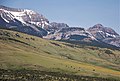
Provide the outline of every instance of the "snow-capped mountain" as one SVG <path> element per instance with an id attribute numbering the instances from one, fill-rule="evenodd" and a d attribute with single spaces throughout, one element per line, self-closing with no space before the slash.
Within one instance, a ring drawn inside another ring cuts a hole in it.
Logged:
<path id="1" fill-rule="evenodd" d="M 35 25 L 39 27 L 43 27 L 42 28 L 46 25 L 50 25 L 49 24 L 48 18 L 47 20 L 43 15 L 39 14 L 38 13 L 31 10 L 25 9 L 16 9 L 3 6 L 0 6 L 0 8 L 1 14 L 0 14 L 3 19 L 8 23 L 9 23 L 11 19 L 12 20 L 16 19 L 23 23 L 25 26 L 27 23 Z"/>
<path id="2" fill-rule="evenodd" d="M 113 29 L 108 27 L 104 27 L 104 26 L 100 24 L 98 24 L 94 25 L 93 27 L 91 27 L 86 31 L 88 31 L 98 40 L 106 43 L 109 44 L 119 47 L 120 47 L 120 35 L 113 30 Z"/>
<path id="3" fill-rule="evenodd" d="M 108 27 L 104 27 L 104 26 L 100 24 L 98 24 L 94 25 L 94 26 L 89 28 L 88 31 L 96 38 L 100 40 L 102 40 L 108 38 L 115 38 L 119 36 L 119 34 L 118 34 L 112 29 Z"/>
<path id="4" fill-rule="evenodd" d="M 4 28 L 14 30 L 28 34 L 33 35 L 40 37 L 47 38 L 45 39 L 60 40 L 78 41 L 86 42 L 97 43 L 103 44 L 100 42 L 105 42 L 103 43 L 113 45 L 119 47 L 120 47 L 120 35 L 116 33 L 113 29 L 106 27 L 100 24 L 95 25 L 87 30 L 83 29 L 85 28 L 77 27 L 70 27 L 66 24 L 64 23 L 60 23 L 52 22 L 50 23 L 47 18 L 46 19 L 43 15 L 31 10 L 25 9 L 21 9 L 11 8 L 4 6 L 0 6 L 0 28 Z"/>
<path id="5" fill-rule="evenodd" d="M 93 27 L 91 27 L 87 30 L 83 29 L 85 28 L 75 27 L 64 27 L 60 29 L 55 29 L 58 31 L 55 31 L 55 32 L 48 35 L 43 38 L 54 40 L 66 40 L 77 41 L 78 43 L 78 41 L 82 42 L 80 41 L 85 42 L 98 43 L 99 45 L 101 44 L 108 45 L 106 44 L 112 45 L 118 47 L 120 47 L 120 35 L 116 33 L 113 29 L 106 27 L 104 27 L 104 26 L 100 24 L 98 24 L 94 25 Z"/>
<path id="6" fill-rule="evenodd" d="M 0 22 L 1 26 L 8 28 L 13 28 L 19 31 L 24 32 L 30 34 L 36 35 L 41 37 L 42 36 L 47 35 L 47 31 L 43 29 L 45 28 L 44 27 L 48 26 L 49 24 L 48 18 L 47 20 L 43 15 L 42 15 L 35 12 L 31 10 L 25 9 L 19 9 L 11 8 L 3 6 L 0 6 Z"/>

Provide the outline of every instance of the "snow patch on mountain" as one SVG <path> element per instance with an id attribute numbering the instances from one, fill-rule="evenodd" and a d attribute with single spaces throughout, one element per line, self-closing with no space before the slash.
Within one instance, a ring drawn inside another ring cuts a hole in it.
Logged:
<path id="1" fill-rule="evenodd" d="M 8 23 L 10 22 L 8 20 L 4 18 L 2 14 L 0 14 L 4 21 Z"/>
<path id="2" fill-rule="evenodd" d="M 106 33 L 107 37 L 112 36 L 110 37 L 116 38 L 116 35 L 111 35 L 113 34 Z"/>
<path id="3" fill-rule="evenodd" d="M 14 11 L 16 10 L 10 10 L 9 8 L 5 8 L 5 10 L 3 6 L 1 9 L 0 7 L 0 11 L 3 13 L 0 13 L 2 18 L 8 23 L 11 22 L 9 20 L 13 20 L 13 22 L 15 18 L 16 19 L 21 22 L 22 22 L 23 26 L 24 25 L 32 24 L 37 26 L 40 27 L 44 28 L 45 26 L 49 25 L 48 20 L 40 14 L 37 13 L 31 10 L 25 9 L 21 9 Z M 6 18 L 1 15 L 4 14 L 10 18 L 11 19 L 8 19 L 6 16 Z"/>

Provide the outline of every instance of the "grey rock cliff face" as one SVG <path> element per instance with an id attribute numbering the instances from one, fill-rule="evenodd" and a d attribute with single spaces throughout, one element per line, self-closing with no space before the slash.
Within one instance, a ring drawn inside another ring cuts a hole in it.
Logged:
<path id="1" fill-rule="evenodd" d="M 113 30 L 112 28 L 104 27 L 104 26 L 100 24 L 98 24 L 94 25 L 94 26 L 89 28 L 88 31 L 97 39 L 108 44 L 114 45 L 115 46 L 120 47 L 120 35 Z"/>
<path id="2" fill-rule="evenodd" d="M 100 40 L 107 38 L 114 38 L 120 35 L 116 33 L 113 29 L 106 27 L 104 27 L 104 26 L 100 24 L 98 24 L 94 25 L 94 26 L 89 28 L 88 31 L 92 34 L 93 34 L 94 37 Z"/>
<path id="3" fill-rule="evenodd" d="M 35 35 L 41 37 L 47 35 L 47 31 L 43 29 L 45 28 L 44 27 L 49 25 L 49 21 L 42 15 L 35 12 L 31 10 L 23 9 L 19 9 L 11 8 L 3 6 L 0 6 L 0 22 L 1 26 L 7 28 L 14 29 L 18 31 L 33 35 Z"/>
<path id="4" fill-rule="evenodd" d="M 108 38 L 103 40 L 104 42 L 115 46 L 120 47 L 120 37 L 115 37 L 117 38 Z"/>
<path id="5" fill-rule="evenodd" d="M 64 27 L 66 28 L 62 28 L 54 33 L 54 34 L 47 35 L 45 38 L 55 40 L 76 40 L 76 41 L 88 39 L 94 40 L 95 38 L 88 32 L 83 28 L 77 27 Z"/>
<path id="6" fill-rule="evenodd" d="M 63 28 L 67 28 L 70 27 L 66 24 L 64 23 L 60 23 L 52 22 L 48 24 L 50 25 L 45 27 L 45 29 L 50 33 L 48 34 L 53 34 L 57 31 Z"/>

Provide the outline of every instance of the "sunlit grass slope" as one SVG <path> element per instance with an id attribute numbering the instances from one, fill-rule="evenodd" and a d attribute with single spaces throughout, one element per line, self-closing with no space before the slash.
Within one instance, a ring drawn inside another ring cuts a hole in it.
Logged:
<path id="1" fill-rule="evenodd" d="M 0 29 L 0 69 L 11 69 L 16 70 L 24 69 L 31 69 L 54 72 L 60 72 L 72 74 L 83 75 L 87 76 L 104 77 L 120 77 L 120 51 L 118 50 L 113 50 L 105 48 L 102 48 L 90 46 L 79 46 L 67 43 L 49 40 L 46 40 L 38 37 L 32 36 L 25 34 L 13 31 L 8 30 Z"/>

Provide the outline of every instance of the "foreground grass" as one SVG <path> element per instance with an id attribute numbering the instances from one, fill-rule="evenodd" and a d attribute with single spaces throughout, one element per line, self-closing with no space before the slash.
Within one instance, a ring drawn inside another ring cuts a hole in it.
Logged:
<path id="1" fill-rule="evenodd" d="M 18 70 L 6 70 L 0 69 L 0 81 L 120 81 L 115 79 L 109 78 L 104 78 L 96 77 L 82 76 L 78 75 L 66 74 L 55 72 L 50 72 L 35 70 L 24 70 L 26 69 Z"/>

